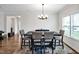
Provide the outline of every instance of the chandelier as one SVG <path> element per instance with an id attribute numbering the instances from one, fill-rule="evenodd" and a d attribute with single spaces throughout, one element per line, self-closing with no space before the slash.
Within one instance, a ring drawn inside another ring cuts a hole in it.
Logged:
<path id="1" fill-rule="evenodd" d="M 37 17 L 42 20 L 48 19 L 48 17 L 49 16 L 45 15 L 44 10 L 44 4 L 42 4 L 42 14 Z"/>

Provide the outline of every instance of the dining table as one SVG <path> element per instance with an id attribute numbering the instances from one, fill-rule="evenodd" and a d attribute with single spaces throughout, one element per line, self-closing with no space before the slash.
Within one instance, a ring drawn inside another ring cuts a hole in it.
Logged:
<path id="1" fill-rule="evenodd" d="M 35 31 L 28 31 L 28 32 L 24 34 L 24 36 L 28 36 L 28 38 L 30 38 L 31 43 L 32 41 L 32 32 L 37 32 Z M 54 40 L 56 36 L 61 36 L 61 34 L 55 31 L 47 31 L 49 32 L 53 32 L 54 37 L 53 38 Z M 43 32 L 48 32 L 46 31 L 40 31 Z M 43 34 L 43 36 L 44 36 L 44 35 Z"/>
<path id="2" fill-rule="evenodd" d="M 37 32 L 35 31 L 28 31 L 28 32 L 24 34 L 24 36 L 28 36 L 29 39 L 30 37 L 30 50 L 32 50 L 32 32 Z M 56 41 L 55 38 L 55 36 L 61 36 L 61 34 L 55 31 L 39 31 L 43 33 L 46 32 L 53 32 L 54 37 L 52 38 Z M 55 43 L 56 46 L 56 42 Z M 51 42 L 50 44 L 52 44 Z M 44 35 L 43 34 L 43 36 L 44 36 Z M 55 50 L 55 47 L 54 48 Z"/>
<path id="3" fill-rule="evenodd" d="M 40 31 L 43 32 L 53 32 L 54 36 L 61 36 L 61 34 L 55 31 Z M 34 31 L 28 31 L 28 32 L 23 35 L 26 36 L 30 36 L 31 37 L 32 36 L 32 32 L 36 32 Z"/>

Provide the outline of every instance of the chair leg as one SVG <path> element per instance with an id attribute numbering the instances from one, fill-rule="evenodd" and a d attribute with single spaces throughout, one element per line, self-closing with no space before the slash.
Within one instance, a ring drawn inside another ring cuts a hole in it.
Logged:
<path id="1" fill-rule="evenodd" d="M 30 40 L 29 42 L 29 49 L 30 47 Z"/>
<path id="2" fill-rule="evenodd" d="M 53 44 L 53 38 L 52 41 L 52 55 L 53 53 L 53 49 L 54 51 Z"/>
<path id="3" fill-rule="evenodd" d="M 34 54 L 33 50 L 32 49 L 32 54 Z"/>
<path id="4" fill-rule="evenodd" d="M 21 44 L 21 48 L 22 50 L 22 46 Z"/>
<path id="5" fill-rule="evenodd" d="M 56 38 L 55 41 L 54 48 L 56 48 Z"/>
<path id="6" fill-rule="evenodd" d="M 22 46 L 23 42 L 23 39 L 21 42 L 21 50 L 22 48 L 23 44 Z"/>
<path id="7" fill-rule="evenodd" d="M 62 40 L 62 49 L 64 49 L 64 44 Z"/>
<path id="8" fill-rule="evenodd" d="M 31 46 L 32 54 L 34 54 L 34 50 L 33 52 L 34 48 L 33 50 L 34 46 L 34 43 L 32 37 L 31 40 Z"/>
<path id="9" fill-rule="evenodd" d="M 59 46 L 60 44 L 60 39 L 59 41 Z"/>
<path id="10" fill-rule="evenodd" d="M 44 46 L 44 55 L 45 53 L 45 44 Z"/>
<path id="11" fill-rule="evenodd" d="M 45 53 L 45 38 L 44 40 L 44 55 Z"/>
<path id="12" fill-rule="evenodd" d="M 33 53 L 34 55 L 34 51 L 33 50 L 34 50 L 32 46 L 32 55 Z"/>
<path id="13" fill-rule="evenodd" d="M 25 39 L 24 41 L 24 48 L 25 46 Z"/>

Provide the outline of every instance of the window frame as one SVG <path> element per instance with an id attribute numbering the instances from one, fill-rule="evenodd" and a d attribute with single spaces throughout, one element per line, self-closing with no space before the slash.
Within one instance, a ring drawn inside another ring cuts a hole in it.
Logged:
<path id="1" fill-rule="evenodd" d="M 73 37 L 72 36 L 72 21 L 73 17 L 71 17 L 75 15 L 75 14 L 79 14 L 79 13 L 75 13 L 71 15 L 65 16 L 62 18 L 62 30 L 63 28 L 63 23 L 64 17 L 68 17 L 69 16 L 70 18 L 70 30 L 69 28 L 70 32 L 69 30 L 70 34 L 69 32 L 70 35 L 69 36 L 65 34 L 65 36 L 71 38 L 72 39 L 79 40 L 79 37 L 78 39 Z"/>
<path id="2" fill-rule="evenodd" d="M 71 19 L 71 16 L 69 14 L 68 16 L 64 16 L 62 19 L 62 23 L 64 18 L 64 17 L 68 17 L 69 15 L 70 19 Z M 64 35 L 68 37 L 71 37 L 70 30 L 69 31 L 69 36 L 65 34 Z M 62 30 L 63 28 L 63 22 L 62 24 Z M 69 25 L 69 29 L 70 27 L 72 25 Z M 70 21 L 72 20 L 70 20 L 68 21 L 71 23 Z"/>

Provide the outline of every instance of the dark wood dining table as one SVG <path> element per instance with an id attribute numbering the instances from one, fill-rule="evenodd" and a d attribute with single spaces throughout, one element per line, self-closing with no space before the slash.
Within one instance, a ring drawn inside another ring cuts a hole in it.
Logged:
<path id="1" fill-rule="evenodd" d="M 24 35 L 24 36 L 28 36 L 28 38 L 30 38 L 31 43 L 30 41 L 31 46 L 30 44 L 30 50 L 32 47 L 32 32 L 36 32 L 34 31 L 29 31 L 25 34 Z M 54 33 L 54 35 L 53 39 L 55 39 L 55 36 L 61 36 L 61 34 L 57 32 L 53 31 L 50 31 Z M 42 31 L 40 32 L 45 32 L 43 31 Z M 48 32 L 50 32 L 49 30 Z"/>
<path id="2" fill-rule="evenodd" d="M 23 35 L 28 36 L 32 36 L 32 32 L 35 32 L 33 31 L 29 31 Z M 54 32 L 54 36 L 61 36 L 61 34 L 55 31 L 50 31 L 53 32 Z M 40 31 L 43 32 L 45 31 Z M 49 30 L 48 32 L 50 32 Z"/>
<path id="3" fill-rule="evenodd" d="M 32 43 L 32 32 L 35 32 L 33 31 L 28 31 L 28 32 L 24 34 L 24 36 L 28 36 L 28 39 L 29 37 Z M 54 36 L 53 39 L 55 39 L 55 36 L 61 36 L 61 34 L 57 32 L 53 31 L 50 32 L 54 32 Z M 42 32 L 44 32 L 43 30 Z"/>

